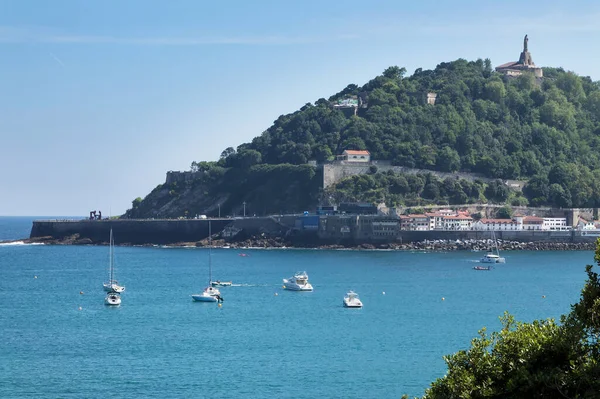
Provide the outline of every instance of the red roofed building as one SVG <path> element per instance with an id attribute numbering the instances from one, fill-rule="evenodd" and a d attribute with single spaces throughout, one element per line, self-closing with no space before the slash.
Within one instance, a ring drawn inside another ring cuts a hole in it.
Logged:
<path id="1" fill-rule="evenodd" d="M 520 230 L 521 226 L 516 220 L 510 219 L 482 219 L 472 224 L 474 230 L 499 231 L 509 231 Z"/>
<path id="2" fill-rule="evenodd" d="M 444 230 L 472 230 L 473 219 L 472 217 L 462 214 L 455 216 L 445 216 L 443 219 Z"/>
<path id="3" fill-rule="evenodd" d="M 350 162 L 355 162 L 366 163 L 370 162 L 370 155 L 369 151 L 363 150 L 345 150 L 343 153 L 342 158 L 347 161 Z"/>
<path id="4" fill-rule="evenodd" d="M 543 229 L 544 219 L 540 217 L 532 216 L 527 216 L 523 217 L 522 225 L 522 229 L 525 230 L 541 230 Z"/>

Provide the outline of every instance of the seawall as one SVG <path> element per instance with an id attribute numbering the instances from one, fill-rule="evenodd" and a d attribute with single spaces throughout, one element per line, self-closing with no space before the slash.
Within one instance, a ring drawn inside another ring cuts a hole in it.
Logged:
<path id="1" fill-rule="evenodd" d="M 368 243 L 374 244 L 395 243 L 410 243 L 440 240 L 450 241 L 463 240 L 486 240 L 492 238 L 492 231 L 398 231 L 396 235 L 384 237 L 361 234 L 357 231 L 337 237 L 316 229 L 305 230 L 297 223 L 300 218 L 292 216 L 266 217 L 239 219 L 210 219 L 213 236 L 222 233 L 221 238 L 234 241 L 243 241 L 252 237 L 263 238 L 276 238 L 294 246 L 313 247 L 340 244 L 352 246 Z M 77 236 L 77 243 L 86 243 L 99 244 L 108 242 L 110 229 L 113 229 L 115 243 L 136 245 L 153 244 L 161 245 L 200 241 L 208 238 L 209 220 L 200 219 L 186 220 L 145 220 L 120 219 L 99 221 L 79 220 L 44 220 L 34 221 L 30 235 L 31 239 L 46 237 L 73 242 L 72 236 Z M 495 237 L 500 240 L 518 242 L 571 243 L 593 243 L 598 237 L 594 235 L 588 235 L 584 232 L 572 230 L 568 231 L 495 231 Z"/>
<path id="2" fill-rule="evenodd" d="M 54 221 L 50 220 L 33 222 L 30 238 L 49 237 L 61 239 L 78 234 L 80 239 L 88 239 L 95 243 L 105 243 L 109 241 L 110 229 L 113 229 L 114 240 L 116 244 L 131 244 L 135 245 L 150 244 L 170 244 L 180 242 L 190 242 L 199 241 L 208 237 L 209 227 L 208 220 L 197 220 L 97 220 L 91 221 L 87 220 L 75 221 Z M 216 219 L 211 221 L 211 227 L 214 234 L 223 230 L 232 221 L 227 219 Z"/>

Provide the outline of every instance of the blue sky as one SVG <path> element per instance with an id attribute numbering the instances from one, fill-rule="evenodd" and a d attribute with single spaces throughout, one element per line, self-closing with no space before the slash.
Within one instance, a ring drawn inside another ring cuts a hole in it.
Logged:
<path id="1" fill-rule="evenodd" d="M 105 214 L 122 214 L 137 196 L 143 197 L 164 180 L 166 170 L 187 170 L 192 161 L 216 160 L 224 148 L 241 144 L 262 133 L 279 115 L 292 112 L 306 103 L 332 95 L 351 83 L 362 85 L 391 65 L 405 66 L 410 74 L 417 68 L 431 69 L 441 62 L 462 59 L 490 58 L 494 66 L 518 59 L 524 34 L 529 34 L 529 49 L 537 66 L 560 66 L 599 81 L 600 4 L 580 1 L 528 2 L 507 0 L 502 2 L 466 1 L 313 1 L 293 2 L 275 1 L 129 0 L 65 1 L 0 0 L 0 215 L 84 215 L 99 208 Z"/>

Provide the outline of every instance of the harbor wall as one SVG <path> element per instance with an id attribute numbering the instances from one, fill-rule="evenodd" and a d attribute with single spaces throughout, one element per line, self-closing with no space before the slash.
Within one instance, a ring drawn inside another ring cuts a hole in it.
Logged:
<path id="1" fill-rule="evenodd" d="M 365 226 L 357 225 L 353 218 L 342 218 L 332 217 L 327 226 L 321 216 L 319 227 L 301 220 L 303 217 L 286 216 L 282 217 L 268 217 L 229 219 L 143 220 L 122 219 L 114 220 L 41 220 L 33 222 L 30 238 L 50 237 L 59 240 L 77 235 L 79 240 L 86 239 L 95 244 L 108 242 L 110 229 L 113 229 L 115 243 L 139 245 L 148 244 L 170 244 L 186 242 L 197 242 L 207 238 L 210 220 L 213 236 L 223 232 L 223 237 L 228 237 L 233 241 L 246 239 L 252 236 L 261 237 L 277 237 L 287 239 L 298 244 L 315 245 L 341 243 L 351 244 L 370 243 L 405 243 L 440 240 L 484 240 L 492 238 L 492 231 L 415 231 L 397 230 L 385 235 L 378 234 Z M 598 236 L 575 230 L 568 231 L 495 231 L 495 238 L 507 241 L 530 242 L 582 243 L 595 241 Z M 345 222 L 344 226 L 333 222 Z"/>
<path id="2" fill-rule="evenodd" d="M 168 244 L 180 242 L 193 242 L 208 238 L 209 226 L 208 220 L 195 220 L 107 220 L 55 221 L 34 221 L 32 227 L 30 238 L 49 237 L 61 239 L 77 234 L 80 239 L 89 239 L 94 243 L 105 243 L 109 241 L 110 229 L 113 229 L 114 240 L 116 244 L 132 244 L 136 245 L 147 244 Z M 211 226 L 213 233 L 221 232 L 231 221 L 227 219 L 216 219 L 211 221 Z"/>

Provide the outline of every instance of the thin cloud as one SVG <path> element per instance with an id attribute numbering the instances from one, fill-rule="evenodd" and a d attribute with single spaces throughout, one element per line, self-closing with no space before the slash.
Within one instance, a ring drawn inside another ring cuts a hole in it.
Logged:
<path id="1" fill-rule="evenodd" d="M 336 41 L 354 40 L 358 35 L 346 34 L 341 34 L 313 36 L 235 36 L 211 37 L 207 36 L 187 37 L 128 37 L 58 34 L 43 29 L 39 31 L 28 29 L 9 27 L 0 27 L 0 42 L 9 43 L 28 43 L 26 42 L 57 44 L 104 44 L 150 46 L 191 46 L 214 45 L 286 45 L 320 43 Z"/>
<path id="2" fill-rule="evenodd" d="M 65 67 L 65 64 L 55 55 L 51 52 L 49 52 L 50 55 L 57 63 L 63 67 Z"/>

